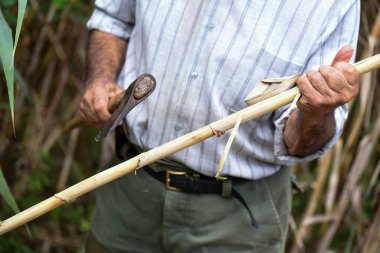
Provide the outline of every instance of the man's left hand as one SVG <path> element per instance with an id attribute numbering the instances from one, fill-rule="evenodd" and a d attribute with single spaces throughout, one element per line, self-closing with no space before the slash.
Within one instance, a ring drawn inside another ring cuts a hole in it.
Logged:
<path id="1" fill-rule="evenodd" d="M 306 114 L 316 116 L 321 116 L 332 113 L 336 107 L 340 106 L 348 102 L 358 94 L 359 88 L 359 82 L 360 74 L 353 65 L 348 63 L 352 56 L 354 51 L 351 46 L 346 46 L 339 50 L 335 57 L 331 66 L 325 65 L 321 66 L 318 71 L 312 70 L 306 74 L 301 76 L 297 81 L 298 86 L 302 95 L 297 105 L 300 111 Z"/>
<path id="2" fill-rule="evenodd" d="M 335 123 L 334 110 L 338 107 L 348 102 L 358 94 L 360 74 L 355 67 L 348 63 L 352 56 L 354 49 L 350 46 L 346 46 L 339 50 L 335 57 L 331 66 L 321 66 L 318 71 L 313 70 L 302 76 L 296 81 L 301 93 L 301 97 L 297 104 L 297 110 L 293 111 L 286 122 L 284 133 L 284 141 L 289 154 L 299 156 L 305 156 L 314 152 L 322 147 L 334 134 L 336 125 Z"/>

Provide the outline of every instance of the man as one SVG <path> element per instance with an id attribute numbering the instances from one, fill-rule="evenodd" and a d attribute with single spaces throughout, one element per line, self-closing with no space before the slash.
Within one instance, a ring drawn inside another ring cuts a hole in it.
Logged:
<path id="1" fill-rule="evenodd" d="M 352 58 L 357 41 L 359 18 L 359 1 L 319 0 L 308 1 L 296 0 L 241 1 L 195 0 L 141 0 L 97 0 L 93 15 L 88 23 L 91 34 L 88 49 L 87 87 L 82 98 L 80 114 L 91 124 L 101 127 L 110 116 L 106 106 L 110 97 L 117 94 L 140 74 L 146 72 L 155 76 L 158 86 L 153 94 L 128 115 L 123 125 L 125 133 L 131 145 L 125 160 L 140 151 L 148 150 L 230 114 L 245 107 L 244 98 L 259 80 L 271 77 L 287 76 L 308 72 L 297 80 L 302 96 L 296 104 L 284 107 L 241 126 L 234 142 L 222 173 L 228 180 L 222 182 L 214 179 L 221 154 L 228 136 L 212 138 L 173 155 L 166 160 L 115 181 L 101 188 L 97 193 L 97 206 L 92 222 L 92 230 L 87 246 L 88 252 L 284 252 L 291 203 L 290 186 L 290 165 L 314 159 L 331 147 L 341 133 L 347 113 L 346 103 L 358 94 L 359 74 L 349 62 Z M 183 180 L 202 185 L 201 189 L 174 187 L 170 184 Z M 173 175 L 173 171 L 186 171 L 179 176 Z M 165 176 L 172 181 L 165 186 Z"/>

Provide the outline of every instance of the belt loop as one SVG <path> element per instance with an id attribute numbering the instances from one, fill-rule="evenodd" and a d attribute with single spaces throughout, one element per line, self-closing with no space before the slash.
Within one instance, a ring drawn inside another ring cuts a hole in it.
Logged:
<path id="1" fill-rule="evenodd" d="M 227 179 L 222 182 L 222 192 L 221 196 L 224 197 L 229 197 L 231 196 L 232 188 L 232 181 L 231 179 Z"/>

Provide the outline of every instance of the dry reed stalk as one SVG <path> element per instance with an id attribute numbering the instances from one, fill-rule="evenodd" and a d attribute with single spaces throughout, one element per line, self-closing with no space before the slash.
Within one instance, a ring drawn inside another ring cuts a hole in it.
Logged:
<path id="1" fill-rule="evenodd" d="M 379 252 L 380 246 L 380 204 L 378 204 L 375 217 L 373 221 L 370 226 L 369 230 L 367 231 L 367 235 L 363 246 L 362 249 L 358 249 L 362 252 L 366 253 L 373 252 Z M 380 197 L 379 195 L 378 198 Z"/>
<path id="2" fill-rule="evenodd" d="M 74 129 L 70 134 L 70 138 L 67 152 L 65 152 L 66 154 L 64 161 L 58 181 L 57 188 L 58 192 L 59 191 L 63 190 L 66 186 L 67 181 L 70 171 L 73 161 L 74 153 L 79 135 L 80 129 Z"/>
<path id="3" fill-rule="evenodd" d="M 55 5 L 51 5 L 47 15 L 43 21 L 44 23 L 41 29 L 38 37 L 37 42 L 35 45 L 27 73 L 26 76 L 28 80 L 36 70 L 37 67 L 40 61 L 40 56 L 44 54 L 41 53 L 44 45 L 49 27 L 54 17 L 57 10 L 56 6 Z"/>
<path id="4" fill-rule="evenodd" d="M 299 88 L 294 88 L 241 110 L 224 118 L 185 135 L 137 156 L 131 159 L 86 179 L 23 211 L 2 222 L 0 226 L 0 234 L 3 234 L 38 217 L 47 212 L 65 203 L 73 202 L 76 198 L 105 184 L 120 177 L 138 169 L 193 145 L 213 136 L 218 132 L 224 132 L 233 127 L 240 118 L 242 124 L 261 116 L 292 102 L 299 93 Z M 380 67 L 380 54 L 355 64 L 358 71 L 362 74 Z"/>
<path id="5" fill-rule="evenodd" d="M 342 158 L 342 150 L 343 142 L 340 138 L 335 145 L 334 148 L 334 152 L 333 165 L 331 174 L 328 186 L 328 188 L 325 201 L 325 205 L 327 214 L 331 214 L 332 212 L 338 189 L 339 183 L 340 166 Z"/>
<path id="6" fill-rule="evenodd" d="M 319 166 L 318 164 L 319 170 L 318 177 L 316 181 L 313 185 L 313 193 L 308 204 L 299 228 L 296 234 L 297 239 L 303 241 L 306 237 L 308 233 L 308 226 L 307 221 L 312 217 L 314 212 L 316 208 L 326 181 L 331 161 L 333 150 L 329 150 L 319 161 Z M 306 248 L 298 248 L 294 243 L 290 252 L 293 253 L 304 252 Z"/>
<path id="7" fill-rule="evenodd" d="M 41 148 L 41 152 L 44 154 L 48 153 L 53 146 L 59 140 L 63 133 L 62 128 L 63 123 L 59 123 L 53 130 L 49 131 L 49 132 L 44 141 L 40 146 Z M 68 106 L 62 117 L 63 121 L 64 122 L 68 122 L 66 121 L 73 116 L 77 111 L 78 110 L 77 106 L 79 102 L 76 103 L 74 102 Z M 75 101 L 80 101 L 79 100 L 79 96 L 77 100 L 76 98 Z"/>
<path id="8" fill-rule="evenodd" d="M 295 237 L 294 242 L 298 248 L 300 248 L 304 249 L 305 247 L 305 246 L 302 239 L 300 238 L 299 237 L 297 231 L 298 231 L 296 222 L 293 215 L 291 215 L 290 218 L 289 223 L 290 229 Z"/>
<path id="9" fill-rule="evenodd" d="M 376 84 L 373 80 L 374 73 L 367 73 L 362 76 L 359 96 L 360 100 L 359 109 L 355 116 L 349 115 L 356 120 L 352 121 L 350 126 L 346 125 L 345 128 L 351 130 L 347 140 L 343 145 L 343 151 L 342 148 L 342 140 L 338 141 L 337 146 L 334 147 L 335 153 L 334 163 L 332 171 L 332 176 L 329 183 L 329 187 L 326 196 L 326 216 L 330 216 L 331 214 L 336 213 L 336 209 L 333 204 L 336 197 L 339 184 L 339 176 L 343 176 L 345 172 L 349 167 L 353 159 L 355 154 L 354 150 L 358 143 L 363 126 L 365 123 L 365 115 L 370 115 L 370 106 L 373 99 L 370 98 L 374 96 L 374 86 Z M 366 48 L 362 56 L 362 60 L 372 55 L 377 44 L 377 39 L 380 34 L 380 12 L 376 19 L 375 24 L 368 38 L 369 44 Z M 292 252 L 303 252 L 295 250 L 301 244 L 297 241 L 292 244 Z M 329 224 L 327 221 L 321 228 L 321 232 L 325 230 Z M 299 233 L 303 233 L 305 229 L 300 224 Z M 325 246 L 321 252 L 328 249 Z M 302 223 L 303 225 L 305 222 L 305 216 Z M 303 235 L 307 238 L 307 233 Z M 350 103 L 351 106 L 354 103 Z M 344 156 L 340 155 L 344 153 Z M 298 241 L 300 236 L 298 235 Z"/>
<path id="10" fill-rule="evenodd" d="M 355 188 L 370 159 L 369 158 L 374 148 L 377 143 L 380 133 L 380 114 L 379 114 L 376 121 L 376 125 L 369 134 L 368 134 L 360 141 L 358 153 L 360 153 L 360 156 L 356 156 L 347 179 L 347 183 L 345 185 L 336 209 L 334 213 L 335 217 L 334 221 L 330 224 L 328 229 L 322 238 L 320 243 L 318 246 L 317 253 L 323 253 L 327 251 L 330 244 L 343 218 L 346 211 L 352 195 Z"/>
<path id="11" fill-rule="evenodd" d="M 380 172 L 380 160 L 379 160 L 374 171 L 373 175 L 372 175 L 370 183 L 369 183 L 367 188 L 366 191 L 365 197 L 367 198 L 368 196 L 371 192 L 376 183 L 377 179 L 379 178 Z"/>
<path id="12" fill-rule="evenodd" d="M 370 109 L 368 105 L 371 100 L 371 94 L 374 94 L 373 90 L 375 83 L 371 80 L 373 80 L 373 73 L 367 73 L 362 76 L 361 80 L 361 84 L 359 95 L 360 101 L 359 111 L 355 117 L 354 125 L 350 129 L 350 135 L 349 135 L 344 148 L 344 153 L 347 153 L 355 147 L 359 140 L 366 112 Z M 375 48 L 377 44 L 377 39 L 380 35 L 380 12 L 376 19 L 375 25 L 367 39 L 368 43 L 367 47 L 363 53 L 361 58 L 364 59 L 369 57 L 374 54 Z M 345 164 L 349 164 L 351 161 L 350 159 L 346 159 Z M 351 158 L 352 157 L 346 157 Z"/>
<path id="13" fill-rule="evenodd" d="M 380 35 L 380 12 L 378 12 L 375 21 L 370 35 L 368 39 L 369 44 L 371 48 L 370 55 L 366 55 L 366 56 L 362 58 L 365 58 L 371 55 L 374 55 L 374 51 L 378 44 L 378 40 Z M 368 109 L 365 114 L 364 119 L 364 129 L 367 130 L 369 129 L 370 119 L 372 112 L 373 107 L 368 107 Z M 372 105 L 375 97 L 375 93 L 373 91 L 376 84 L 375 82 L 372 82 L 370 88 L 372 88 L 369 96 L 368 103 Z"/>

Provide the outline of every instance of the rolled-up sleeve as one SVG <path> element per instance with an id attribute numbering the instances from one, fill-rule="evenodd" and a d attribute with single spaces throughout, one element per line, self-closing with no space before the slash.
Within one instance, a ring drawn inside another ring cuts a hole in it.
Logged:
<path id="1" fill-rule="evenodd" d="M 95 8 L 92 15 L 87 23 L 88 30 L 94 29 L 99 30 L 103 32 L 109 33 L 124 39 L 129 39 L 133 29 L 135 21 L 135 1 L 129 0 L 95 0 Z"/>
<path id="2" fill-rule="evenodd" d="M 331 63 L 338 50 L 345 45 L 351 45 L 356 48 L 358 36 L 360 13 L 360 6 L 359 1 L 354 0 L 350 5 L 348 5 L 346 10 L 341 10 L 336 16 L 336 20 L 330 20 L 328 24 L 321 33 L 318 43 L 320 45 L 315 52 L 313 52 L 304 69 L 306 73 L 308 70 L 315 69 L 321 65 Z M 288 106 L 281 108 L 275 112 L 274 117 L 275 132 L 274 141 L 274 153 L 278 163 L 286 165 L 291 165 L 297 162 L 306 162 L 314 159 L 322 155 L 332 147 L 338 139 L 342 133 L 345 121 L 348 115 L 348 109 L 347 105 L 339 107 L 335 110 L 336 131 L 330 140 L 321 148 L 315 152 L 304 157 L 291 156 L 288 152 L 284 142 L 284 130 L 286 122 L 290 114 L 297 107 L 295 102 Z M 355 58 L 350 61 L 354 62 Z M 310 136 L 311 139 L 316 137 Z"/>

